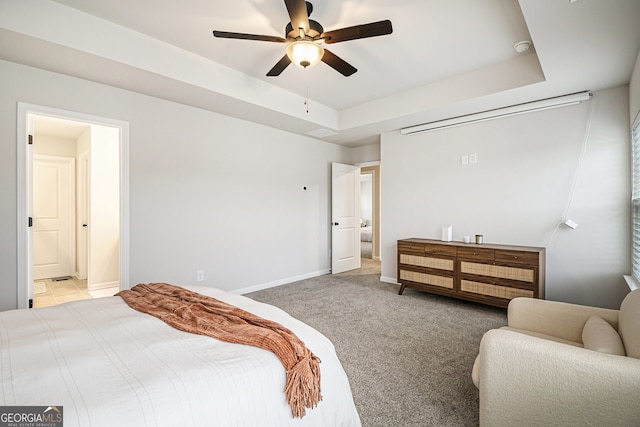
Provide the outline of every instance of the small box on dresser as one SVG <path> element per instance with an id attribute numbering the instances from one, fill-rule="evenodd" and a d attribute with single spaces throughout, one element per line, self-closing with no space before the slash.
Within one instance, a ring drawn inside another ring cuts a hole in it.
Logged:
<path id="1" fill-rule="evenodd" d="M 408 287 L 423 291 L 505 308 L 511 299 L 521 296 L 544 299 L 545 281 L 545 248 L 508 245 L 484 244 L 480 245 L 412 238 L 399 240 L 397 248 L 398 281 L 401 285 L 399 295 Z"/>

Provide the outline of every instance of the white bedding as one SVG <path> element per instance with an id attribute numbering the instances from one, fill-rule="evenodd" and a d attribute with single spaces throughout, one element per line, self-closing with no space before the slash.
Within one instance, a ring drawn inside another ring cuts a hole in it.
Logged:
<path id="1" fill-rule="evenodd" d="M 371 242 L 372 240 L 372 227 L 362 227 L 360 228 L 361 232 L 361 241 L 364 242 Z"/>
<path id="2" fill-rule="evenodd" d="M 321 360 L 321 384 L 323 400 L 302 419 L 293 419 L 285 397 L 285 372 L 279 359 L 271 352 L 254 347 L 223 342 L 209 337 L 191 334 L 175 329 L 156 318 L 133 310 L 119 296 L 68 303 L 53 307 L 0 313 L 0 406 L 24 405 L 63 406 L 64 427 L 112 426 L 360 426 L 347 377 L 329 340 L 317 331 L 275 307 L 209 287 L 185 287 L 196 292 L 211 296 L 282 324 L 293 331 Z"/>

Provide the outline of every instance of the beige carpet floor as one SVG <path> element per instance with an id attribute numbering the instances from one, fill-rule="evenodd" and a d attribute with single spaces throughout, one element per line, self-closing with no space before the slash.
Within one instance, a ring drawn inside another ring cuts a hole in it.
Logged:
<path id="1" fill-rule="evenodd" d="M 356 271 L 335 275 L 327 275 L 256 292 L 247 296 L 279 307 L 325 334 L 333 343 L 350 381 L 355 402 L 364 427 L 415 426 L 478 426 L 478 391 L 471 381 L 471 371 L 482 335 L 489 330 L 506 324 L 506 310 L 428 294 L 408 289 L 400 297 L 397 285 L 380 282 L 379 275 Z"/>

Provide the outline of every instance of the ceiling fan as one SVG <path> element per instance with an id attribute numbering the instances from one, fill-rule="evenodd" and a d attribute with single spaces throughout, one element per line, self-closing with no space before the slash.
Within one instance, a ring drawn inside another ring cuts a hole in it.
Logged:
<path id="1" fill-rule="evenodd" d="M 333 68 L 345 76 L 349 76 L 355 73 L 357 69 L 322 46 L 323 42 L 329 44 L 364 38 L 386 35 L 392 33 L 392 25 L 390 21 L 386 20 L 324 32 L 323 27 L 316 21 L 309 19 L 313 9 L 312 3 L 302 0 L 284 0 L 291 21 L 285 28 L 285 37 L 229 32 L 213 30 L 213 36 L 222 38 L 240 39 L 284 43 L 289 43 L 285 54 L 266 75 L 269 76 L 279 76 L 291 62 L 304 68 L 314 65 L 321 61 Z"/>

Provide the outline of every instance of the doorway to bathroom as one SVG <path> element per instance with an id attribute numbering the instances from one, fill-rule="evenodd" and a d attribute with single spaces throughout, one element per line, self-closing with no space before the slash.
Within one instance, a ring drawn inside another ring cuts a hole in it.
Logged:
<path id="1" fill-rule="evenodd" d="M 24 120 L 23 135 L 28 144 L 18 150 L 19 191 L 20 199 L 18 209 L 23 210 L 28 221 L 25 225 L 26 231 L 19 239 L 18 302 L 20 308 L 47 306 L 69 301 L 112 295 L 124 286 L 128 286 L 128 174 L 127 170 L 128 124 L 108 119 L 36 106 L 22 104 L 18 116 Z"/>

